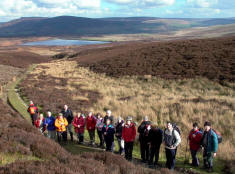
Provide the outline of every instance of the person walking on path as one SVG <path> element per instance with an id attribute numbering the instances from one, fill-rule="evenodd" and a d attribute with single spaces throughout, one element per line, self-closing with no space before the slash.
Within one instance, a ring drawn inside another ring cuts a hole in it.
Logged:
<path id="1" fill-rule="evenodd" d="M 97 120 L 96 125 L 97 131 L 99 138 L 100 142 L 99 146 L 102 148 L 104 148 L 104 139 L 103 130 L 104 124 L 104 120 L 99 112 L 97 115 Z"/>
<path id="2" fill-rule="evenodd" d="M 43 114 L 40 114 L 38 118 L 36 119 L 35 124 L 35 125 L 39 130 L 42 134 L 44 133 L 46 129 L 44 123 L 45 120 Z"/>
<path id="3" fill-rule="evenodd" d="M 115 126 L 115 135 L 117 139 L 119 148 L 119 153 L 121 156 L 124 152 L 124 141 L 122 137 L 122 132 L 124 124 L 125 124 L 123 119 L 122 119 L 120 115 L 118 118 L 118 120 Z"/>
<path id="4" fill-rule="evenodd" d="M 136 135 L 136 129 L 134 123 L 132 121 L 132 117 L 127 117 L 126 123 L 123 128 L 122 135 L 122 137 L 125 143 L 124 145 L 125 153 L 125 158 L 130 161 L 132 161 L 132 157 L 133 147 Z"/>
<path id="5" fill-rule="evenodd" d="M 71 141 L 73 141 L 73 130 L 72 132 L 73 124 L 72 126 L 73 118 L 74 118 L 73 113 L 71 109 L 69 109 L 67 105 L 64 105 L 64 107 L 62 111 L 61 112 L 66 119 L 67 119 L 68 123 L 67 130 L 66 129 L 67 133 L 71 134 L 70 135 Z"/>
<path id="6" fill-rule="evenodd" d="M 61 112 L 58 117 L 57 117 L 55 121 L 55 125 L 57 132 L 57 134 L 58 142 L 61 143 L 62 138 L 64 142 L 67 142 L 67 130 L 68 122 L 66 118 L 62 116 L 64 115 Z"/>
<path id="7" fill-rule="evenodd" d="M 166 163 L 166 167 L 171 170 L 174 170 L 175 164 L 175 160 L 176 156 L 177 146 L 181 143 L 181 139 L 180 135 L 177 130 L 173 128 L 173 125 L 170 121 L 169 123 L 168 121 L 166 130 L 164 131 L 164 135 L 165 151 L 167 160 Z"/>
<path id="8" fill-rule="evenodd" d="M 213 170 L 213 159 L 214 157 L 215 159 L 218 148 L 218 139 L 216 134 L 211 128 L 211 123 L 207 121 L 204 124 L 204 131 L 203 136 L 201 142 L 202 147 L 204 148 L 203 155 L 204 168 L 207 169 L 208 169 L 209 172 L 212 172 Z"/>
<path id="9" fill-rule="evenodd" d="M 141 157 L 143 163 L 148 162 L 149 158 L 149 136 L 148 138 L 149 131 L 151 128 L 151 122 L 149 121 L 147 116 L 145 116 L 142 122 L 138 128 L 139 138 L 140 145 Z"/>
<path id="10" fill-rule="evenodd" d="M 94 146 L 95 144 L 95 136 L 96 122 L 96 118 L 94 117 L 92 112 L 89 112 L 88 116 L 86 118 L 86 127 L 88 131 L 90 139 L 90 145 Z"/>
<path id="11" fill-rule="evenodd" d="M 197 154 L 200 148 L 200 145 L 202 137 L 202 132 L 200 132 L 198 128 L 198 124 L 197 123 L 193 123 L 193 128 L 190 132 L 188 137 L 190 149 L 192 160 L 192 166 L 198 167 L 199 165 L 199 160 L 197 156 Z"/>
<path id="12" fill-rule="evenodd" d="M 55 122 L 55 118 L 49 110 L 47 113 L 47 117 L 44 122 L 44 125 L 47 131 L 47 134 L 48 138 L 53 139 L 51 140 L 56 140 L 56 131 Z"/>
<path id="13" fill-rule="evenodd" d="M 103 133 L 106 146 L 106 151 L 113 152 L 114 146 L 114 139 L 115 129 L 113 125 L 112 126 L 111 121 L 112 120 L 108 119 L 107 118 L 106 123 L 103 128 L 102 131 L 103 129 Z"/>
<path id="14" fill-rule="evenodd" d="M 75 131 L 77 134 L 78 140 L 78 144 L 83 144 L 84 142 L 84 134 L 85 124 L 85 120 L 83 116 L 82 117 L 81 113 L 77 113 L 72 123 L 74 127 Z"/>
<path id="15" fill-rule="evenodd" d="M 161 144 L 163 140 L 163 131 L 155 125 L 153 125 L 152 124 L 151 129 L 149 132 L 150 148 L 150 156 L 149 165 L 158 165 L 159 156 L 160 148 Z M 153 164 L 153 162 L 155 156 L 155 160 Z"/>
<path id="16" fill-rule="evenodd" d="M 30 115 L 33 127 L 35 124 L 35 122 L 37 118 L 38 114 L 38 108 L 34 105 L 33 101 L 30 101 L 30 104 L 27 110 L 27 111 Z"/>

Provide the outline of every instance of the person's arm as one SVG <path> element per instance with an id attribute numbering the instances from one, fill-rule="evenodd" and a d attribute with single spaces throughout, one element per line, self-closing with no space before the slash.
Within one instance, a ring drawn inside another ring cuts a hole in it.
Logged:
<path id="1" fill-rule="evenodd" d="M 56 118 L 55 123 L 55 127 L 59 128 L 61 126 Z"/>
<path id="2" fill-rule="evenodd" d="M 68 126 L 68 122 L 66 118 L 64 118 L 64 125 L 67 126 Z"/>
<path id="3" fill-rule="evenodd" d="M 72 123 L 72 124 L 74 127 L 78 127 L 78 123 L 77 125 L 76 120 L 75 118 Z"/>
<path id="4" fill-rule="evenodd" d="M 38 107 L 36 107 L 36 113 L 39 113 Z"/>
<path id="5" fill-rule="evenodd" d="M 114 134 L 115 134 L 115 128 L 113 126 L 111 133 Z"/>
<path id="6" fill-rule="evenodd" d="M 74 118 L 72 110 L 70 110 L 71 114 L 72 121 Z"/>
<path id="7" fill-rule="evenodd" d="M 82 119 L 80 126 L 82 128 L 86 127 L 85 126 L 85 119 Z"/>
<path id="8" fill-rule="evenodd" d="M 213 132 L 212 135 L 212 152 L 216 153 L 218 149 L 218 139 L 216 133 Z"/>
<path id="9" fill-rule="evenodd" d="M 198 132 L 195 138 L 195 141 L 200 144 L 202 137 L 202 133 Z"/>
<path id="10" fill-rule="evenodd" d="M 141 123 L 138 127 L 138 133 L 141 133 L 142 132 L 141 128 L 142 130 L 142 125 Z"/>
<path id="11" fill-rule="evenodd" d="M 173 133 L 175 134 L 176 141 L 173 145 L 173 147 L 177 147 L 181 142 L 181 138 L 179 134 L 175 129 Z"/>
<path id="12" fill-rule="evenodd" d="M 47 120 L 46 118 L 43 122 L 43 126 L 47 126 L 48 124 Z"/>
<path id="13" fill-rule="evenodd" d="M 192 139 L 191 135 L 192 137 L 192 132 L 191 130 L 188 136 L 188 140 L 191 140 Z"/>
<path id="14" fill-rule="evenodd" d="M 133 127 L 133 142 L 135 140 L 136 136 L 136 129 L 134 125 Z"/>
<path id="15" fill-rule="evenodd" d="M 124 138 L 125 134 L 125 126 L 122 131 L 122 139 L 125 140 Z"/>

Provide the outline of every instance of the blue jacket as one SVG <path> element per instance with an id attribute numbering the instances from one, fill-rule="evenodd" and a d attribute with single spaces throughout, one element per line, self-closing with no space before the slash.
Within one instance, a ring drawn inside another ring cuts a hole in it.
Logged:
<path id="1" fill-rule="evenodd" d="M 218 149 L 218 139 L 216 134 L 211 128 L 209 132 L 204 132 L 202 140 L 202 144 L 206 151 L 210 153 L 211 152 L 216 153 Z M 207 142 L 207 144 L 206 144 L 203 142 Z"/>
<path id="2" fill-rule="evenodd" d="M 55 119 L 52 115 L 51 117 L 47 117 L 44 122 L 44 126 L 46 126 L 46 124 L 48 124 L 47 129 L 49 131 L 51 131 L 56 130 L 55 123 Z"/>
<path id="3" fill-rule="evenodd" d="M 103 129 L 102 130 L 103 134 L 106 133 L 106 135 L 104 135 L 104 138 L 106 142 L 114 142 L 114 138 L 115 130 L 114 126 L 110 124 L 107 129 L 107 125 L 104 125 Z"/>

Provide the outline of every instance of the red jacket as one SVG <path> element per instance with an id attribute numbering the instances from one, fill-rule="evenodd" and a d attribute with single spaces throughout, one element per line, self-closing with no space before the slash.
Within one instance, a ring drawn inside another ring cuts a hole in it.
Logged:
<path id="1" fill-rule="evenodd" d="M 40 119 L 36 119 L 35 122 L 35 126 L 36 128 L 40 128 Z M 43 133 L 46 129 L 46 126 L 45 128 L 44 123 L 45 119 L 43 117 L 42 123 L 41 123 L 43 127 L 42 128 Z"/>
<path id="2" fill-rule="evenodd" d="M 85 118 L 84 120 L 83 116 L 78 117 L 76 116 L 72 123 L 75 129 L 75 132 L 78 133 L 84 133 L 85 123 Z M 80 125 L 80 128 L 78 128 L 78 125 Z"/>
<path id="3" fill-rule="evenodd" d="M 191 130 L 191 131 L 188 138 L 189 140 L 190 149 L 192 150 L 196 150 L 196 151 L 200 149 L 200 144 L 202 136 L 202 132 L 198 131 L 200 130 L 193 131 L 195 130 Z M 195 135 L 195 137 L 192 136 Z"/>
<path id="4" fill-rule="evenodd" d="M 125 142 L 133 142 L 135 140 L 136 134 L 136 129 L 134 124 L 132 122 L 131 125 L 124 124 L 126 125 L 123 127 L 122 134 L 122 138 L 123 138 Z"/>
<path id="5" fill-rule="evenodd" d="M 89 117 L 88 115 L 86 118 L 86 126 L 88 131 L 93 130 L 95 130 L 96 126 L 96 118 L 93 116 Z"/>

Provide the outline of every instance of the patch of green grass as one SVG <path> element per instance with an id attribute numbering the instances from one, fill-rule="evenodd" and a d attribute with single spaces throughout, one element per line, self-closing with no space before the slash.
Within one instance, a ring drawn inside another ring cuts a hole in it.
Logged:
<path id="1" fill-rule="evenodd" d="M 11 83 L 8 88 L 8 92 L 7 95 L 9 104 L 22 116 L 27 120 L 30 121 L 30 116 L 28 112 L 27 111 L 27 107 L 16 91 L 17 86 L 24 77 L 36 67 L 36 65 L 32 65 L 34 66 L 31 66 L 28 70 L 23 76 L 19 78 L 14 82 Z"/>
<path id="2" fill-rule="evenodd" d="M 14 162 L 17 161 L 21 160 L 28 161 L 41 161 L 41 159 L 34 156 L 24 155 L 23 155 L 19 153 L 0 153 L 0 165 L 4 165 L 3 166 Z"/>

